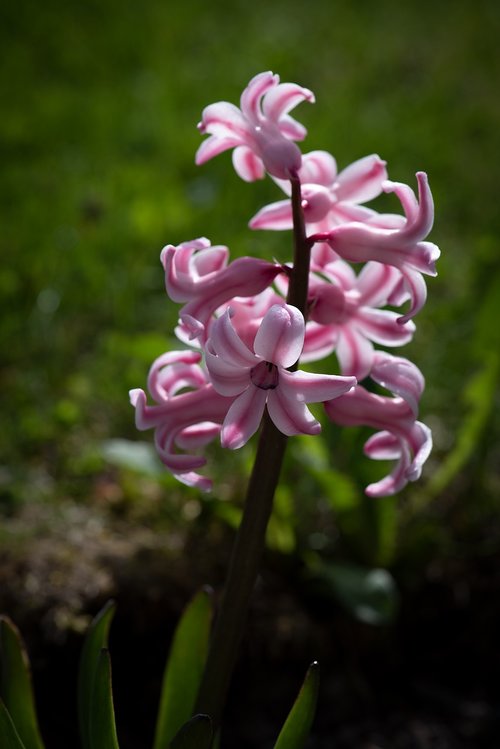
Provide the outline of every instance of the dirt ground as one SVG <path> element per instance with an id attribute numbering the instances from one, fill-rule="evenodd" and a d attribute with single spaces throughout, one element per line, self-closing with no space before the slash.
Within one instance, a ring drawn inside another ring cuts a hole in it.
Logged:
<path id="1" fill-rule="evenodd" d="M 400 588 L 401 612 L 393 626 L 375 627 L 355 621 L 336 601 L 305 584 L 300 562 L 268 553 L 257 584 L 226 713 L 221 749 L 271 749 L 311 660 L 319 660 L 322 678 L 318 711 L 308 747 L 318 749 L 497 749 L 500 744 L 500 649 L 498 643 L 500 600 L 500 556 L 481 561 L 455 560 L 434 564 L 408 586 Z M 150 747 L 162 672 L 172 631 L 184 605 L 201 585 L 208 582 L 220 591 L 226 562 L 219 550 L 228 547 L 229 537 L 212 536 L 202 555 L 193 539 L 158 534 L 141 527 L 132 534 L 100 523 L 76 507 L 70 524 L 53 525 L 50 534 L 41 532 L 27 544 L 5 546 L 0 553 L 0 609 L 14 619 L 24 635 L 30 652 L 41 725 L 48 749 L 77 747 L 75 696 L 78 661 L 84 631 L 91 617 L 110 596 L 118 603 L 110 641 L 117 722 L 121 749 L 144 749 Z"/>

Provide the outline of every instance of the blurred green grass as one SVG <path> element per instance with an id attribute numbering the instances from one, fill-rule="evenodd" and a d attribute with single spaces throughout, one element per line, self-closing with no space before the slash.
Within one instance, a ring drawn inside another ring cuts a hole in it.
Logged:
<path id="1" fill-rule="evenodd" d="M 361 489 L 382 471 L 362 457 L 363 430 L 344 432 L 326 427 L 325 449 L 316 478 L 305 475 L 314 461 L 313 448 L 289 459 L 283 491 L 294 494 L 295 516 L 284 498 L 281 528 L 278 516 L 273 531 L 277 545 L 290 549 L 290 525 L 314 532 L 314 523 L 339 524 L 349 557 L 369 563 L 389 563 L 394 553 L 398 524 L 417 524 L 416 545 L 425 542 L 420 519 L 433 515 L 433 544 L 457 544 L 457 537 L 490 533 L 499 489 L 498 359 L 500 347 L 497 306 L 500 301 L 498 166 L 500 139 L 499 55 L 500 5 L 484 0 L 457 3 L 338 1 L 217 2 L 148 0 L 141 5 L 128 1 L 35 3 L 27 0 L 0 10 L 2 115 L 0 119 L 1 291 L 2 409 L 0 495 L 4 512 L 13 513 L 26 502 L 91 501 L 101 476 L 110 470 L 101 443 L 114 438 L 137 439 L 127 389 L 143 385 L 150 361 L 173 343 L 172 330 L 178 310 L 165 296 L 159 257 L 161 246 L 202 235 L 230 246 L 233 255 L 253 253 L 288 258 L 288 236 L 249 232 L 246 222 L 261 205 L 277 198 L 273 184 L 246 185 L 234 175 L 227 154 L 199 169 L 192 161 L 200 139 L 195 126 L 204 105 L 220 99 L 235 101 L 252 75 L 268 68 L 315 91 L 318 104 L 302 107 L 298 116 L 310 130 L 303 149 L 325 148 L 335 154 L 340 167 L 374 151 L 387 160 L 391 179 L 414 183 L 415 170 L 428 171 L 436 202 L 436 224 L 431 238 L 442 247 L 438 278 L 428 280 L 429 302 L 418 318 L 416 340 L 401 353 L 415 359 L 428 381 L 421 417 L 434 428 L 436 448 L 422 483 L 405 491 L 397 521 L 395 501 L 366 502 Z M 240 493 L 251 456 L 251 450 L 219 457 L 211 467 L 223 497 Z M 124 496 L 138 501 L 145 484 L 126 471 L 117 478 Z M 193 494 L 165 478 L 163 483 L 179 500 Z M 439 525 L 443 518 L 453 519 L 448 536 Z"/>

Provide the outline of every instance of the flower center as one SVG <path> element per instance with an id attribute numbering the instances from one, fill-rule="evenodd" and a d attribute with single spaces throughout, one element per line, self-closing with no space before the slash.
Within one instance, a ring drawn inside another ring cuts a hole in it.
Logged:
<path id="1" fill-rule="evenodd" d="M 250 370 L 250 379 L 255 386 L 264 390 L 273 389 L 277 388 L 279 381 L 279 374 L 277 366 L 270 362 L 262 361 Z"/>
<path id="2" fill-rule="evenodd" d="M 342 289 L 334 284 L 325 283 L 317 286 L 310 295 L 309 301 L 311 305 L 310 312 L 310 319 L 323 325 L 340 324 L 344 323 L 349 317 L 349 311 L 347 305 L 346 295 Z"/>
<path id="3" fill-rule="evenodd" d="M 331 207 L 331 201 L 329 192 L 327 188 L 321 185 L 308 185 L 303 189 L 302 196 L 302 205 L 305 217 L 307 223 L 319 222 L 327 215 Z"/>

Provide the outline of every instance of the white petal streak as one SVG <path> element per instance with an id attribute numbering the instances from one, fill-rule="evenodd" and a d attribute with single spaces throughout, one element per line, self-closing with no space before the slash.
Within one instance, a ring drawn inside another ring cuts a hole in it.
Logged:
<path id="1" fill-rule="evenodd" d="M 200 165 L 229 149 L 241 145 L 241 139 L 235 137 L 219 138 L 216 136 L 210 136 L 209 138 L 202 142 L 197 151 L 195 157 L 195 161 L 196 165 Z"/>
<path id="2" fill-rule="evenodd" d="M 293 83 L 283 83 L 268 91 L 263 100 L 263 109 L 264 115 L 274 122 L 276 122 L 284 115 L 304 100 L 314 102 L 314 96 L 311 91 Z"/>
<path id="3" fill-rule="evenodd" d="M 258 211 L 249 223 L 250 228 L 255 229 L 277 230 L 279 231 L 293 228 L 293 221 L 291 205 L 289 200 L 275 202 L 264 207 Z"/>
<path id="4" fill-rule="evenodd" d="M 279 387 L 288 401 L 295 400 L 299 402 L 322 402 L 336 398 L 344 394 L 356 385 L 356 378 L 312 373 L 302 371 L 290 372 L 283 370 L 280 373 L 280 382 Z"/>
<path id="5" fill-rule="evenodd" d="M 335 158 L 329 152 L 317 150 L 303 155 L 302 166 L 299 172 L 300 179 L 303 184 L 309 183 L 330 186 L 334 183 L 337 173 L 337 166 Z"/>
<path id="6" fill-rule="evenodd" d="M 233 396 L 239 394 L 249 386 L 250 382 L 250 369 L 232 365 L 213 354 L 207 348 L 206 353 L 206 365 L 209 372 L 210 379 L 216 391 L 222 395 L 227 396 Z"/>
<path id="7" fill-rule="evenodd" d="M 387 172 L 385 168 L 385 162 L 380 159 L 377 155 L 372 155 L 360 159 L 345 168 L 338 176 L 338 187 L 337 191 L 338 199 L 342 201 L 365 202 L 370 200 L 379 195 L 382 191 L 382 182 L 387 179 Z"/>
<path id="8" fill-rule="evenodd" d="M 411 340 L 415 331 L 415 326 L 413 322 L 409 320 L 404 326 L 399 323 L 399 314 L 388 310 L 382 310 L 367 308 L 362 308 L 358 313 L 356 321 L 356 326 L 364 335 L 377 343 L 388 346 L 397 346 L 406 344 Z"/>
<path id="9" fill-rule="evenodd" d="M 233 152 L 232 157 L 233 165 L 237 173 L 244 181 L 251 182 L 261 179 L 265 176 L 265 169 L 262 160 L 248 147 L 244 145 L 236 147 Z"/>
<path id="10" fill-rule="evenodd" d="M 221 441 L 222 447 L 232 449 L 237 449 L 243 446 L 253 435 L 257 430 L 261 421 L 267 397 L 268 391 L 255 387 L 252 385 L 236 399 L 229 409 L 224 421 L 221 433 Z"/>
<path id="11" fill-rule="evenodd" d="M 311 413 L 305 404 L 300 402 L 294 398 L 287 397 L 287 391 L 279 387 L 275 390 L 269 391 L 267 406 L 270 417 L 278 429 L 287 436 L 291 436 L 299 434 L 308 434 L 313 435 L 318 434 L 321 430 L 321 426 Z"/>
<path id="12" fill-rule="evenodd" d="M 297 308 L 291 305 L 273 305 L 264 317 L 260 327 L 255 337 L 254 346 L 255 353 L 264 360 L 281 366 L 285 368 L 294 364 L 298 359 L 303 348 L 305 328 L 303 315 Z"/>
<path id="13" fill-rule="evenodd" d="M 245 367 L 250 367 L 254 366 L 258 363 L 258 359 L 249 350 L 241 340 L 231 324 L 230 317 L 230 311 L 229 309 L 213 324 L 210 341 L 210 348 L 219 356 L 226 361 L 234 366 Z"/>
<path id="14" fill-rule="evenodd" d="M 279 81 L 279 76 L 274 74 L 270 71 L 266 71 L 253 77 L 241 95 L 240 102 L 241 110 L 245 116 L 251 120 L 255 124 L 259 122 L 262 116 L 260 105 L 262 96 L 270 89 L 278 85 Z"/>
<path id="15" fill-rule="evenodd" d="M 361 293 L 360 304 L 371 306 L 380 306 L 387 303 L 389 297 L 401 277 L 400 272 L 392 266 L 374 261 L 370 261 L 364 266 L 359 274 L 357 284 L 357 290 Z"/>
<path id="16" fill-rule="evenodd" d="M 369 374 L 373 360 L 373 345 L 362 334 L 352 327 L 343 326 L 339 338 L 336 351 L 337 356 L 341 366 L 342 373 L 346 375 L 354 375 L 359 381 Z"/>
<path id="17" fill-rule="evenodd" d="M 236 106 L 231 103 L 222 101 L 209 105 L 203 110 L 201 122 L 199 126 L 200 131 L 204 133 L 207 132 L 220 138 L 229 138 L 236 137 L 240 140 L 245 138 L 249 131 L 249 127 L 241 112 Z"/>

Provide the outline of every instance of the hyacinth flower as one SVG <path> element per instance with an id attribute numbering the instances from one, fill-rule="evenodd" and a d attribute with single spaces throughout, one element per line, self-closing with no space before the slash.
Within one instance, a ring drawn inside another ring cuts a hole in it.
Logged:
<path id="1" fill-rule="evenodd" d="M 279 76 L 267 71 L 255 76 L 244 90 L 240 100 L 240 109 L 229 102 L 218 102 L 205 107 L 198 128 L 202 134 L 209 134 L 209 138 L 202 143 L 196 154 L 196 164 L 200 165 L 222 152 L 233 148 L 233 165 L 238 175 L 243 179 L 250 182 L 264 177 L 266 171 L 275 177 L 288 180 L 297 173 L 301 165 L 301 151 L 294 142 L 302 140 L 306 134 L 305 128 L 287 113 L 302 101 L 314 102 L 314 94 L 307 89 L 292 83 L 279 83 Z"/>
<path id="2" fill-rule="evenodd" d="M 376 155 L 367 156 L 353 163 L 338 174 L 336 161 L 332 155 L 325 151 L 314 151 L 303 155 L 302 162 L 298 175 L 301 182 L 302 204 L 305 222 L 310 233 L 327 232 L 338 224 L 355 221 L 365 221 L 375 216 L 375 211 L 360 205 L 378 196 L 382 191 L 382 184 L 387 178 L 386 163 Z M 264 207 L 250 220 L 249 225 L 251 229 L 287 230 L 293 227 L 292 207 L 289 199 L 275 202 Z M 274 180 L 290 198 L 291 192 L 290 183 L 285 180 Z"/>
<path id="3" fill-rule="evenodd" d="M 342 426 L 367 426 L 380 430 L 367 440 L 364 447 L 365 454 L 372 459 L 397 461 L 389 475 L 364 489 L 367 495 L 373 497 L 388 496 L 400 491 L 407 483 L 418 479 L 432 448 L 432 437 L 430 429 L 418 419 L 418 402 L 424 386 L 424 379 L 416 366 L 406 359 L 378 353 L 370 376 L 375 382 L 392 391 L 392 396 L 379 395 L 369 391 L 359 384 L 347 394 L 325 403 L 325 411 L 333 422 Z"/>
<path id="4" fill-rule="evenodd" d="M 222 395 L 236 398 L 227 413 L 222 426 L 221 441 L 223 447 L 234 449 L 243 446 L 257 430 L 266 407 L 272 421 L 281 432 L 288 436 L 300 434 L 319 434 L 321 426 L 308 409 L 306 403 L 321 402 L 335 398 L 351 389 L 356 383 L 356 378 L 316 374 L 299 371 L 290 372 L 286 369 L 295 364 L 303 348 L 305 327 L 303 315 L 296 307 L 285 305 L 273 305 L 265 315 L 254 339 L 253 352 L 242 342 L 231 323 L 229 309 L 213 324 L 211 335 L 206 348 L 206 362 L 211 381 L 215 390 Z"/>
<path id="5" fill-rule="evenodd" d="M 168 295 L 175 302 L 188 302 L 180 311 L 181 325 L 178 332 L 183 340 L 199 337 L 203 344 L 208 336 L 208 325 L 215 311 L 236 296 L 252 297 L 267 288 L 277 275 L 284 271 L 280 265 L 256 258 L 250 257 L 237 258 L 228 265 L 229 249 L 224 246 L 212 246 L 209 240 L 204 237 L 182 243 L 178 246 L 168 245 L 161 251 L 161 259 L 165 272 L 165 282 Z"/>
<path id="6" fill-rule="evenodd" d="M 340 225 L 323 235 L 319 234 L 310 239 L 318 241 L 327 241 L 331 248 L 344 259 L 356 263 L 373 260 L 395 266 L 399 269 L 404 277 L 405 287 L 410 294 L 411 304 L 410 310 L 399 318 L 402 325 L 418 312 L 425 303 L 427 292 L 422 274 L 436 276 L 435 262 L 440 254 L 438 247 L 431 242 L 423 241 L 432 228 L 434 213 L 432 196 L 426 175 L 423 171 L 416 174 L 419 191 L 418 202 L 412 189 L 405 184 L 386 181 L 383 185 L 384 192 L 395 192 L 402 204 L 407 219 L 399 228 L 387 228 L 386 224 L 390 219 L 376 216 L 365 223 L 354 222 Z"/>
<path id="7" fill-rule="evenodd" d="M 157 358 L 150 369 L 147 383 L 148 391 L 156 404 L 148 406 L 146 393 L 141 389 L 130 390 L 130 400 L 136 411 L 136 426 L 140 431 L 153 428 L 155 432 L 155 445 L 160 458 L 172 474 L 183 483 L 207 491 L 211 488 L 213 482 L 195 471 L 206 463 L 205 456 L 178 452 L 180 450 L 192 450 L 204 446 L 219 435 L 222 422 L 233 399 L 219 394 L 208 381 L 206 374 L 200 366 L 201 354 L 195 351 L 171 351 Z"/>
<path id="8" fill-rule="evenodd" d="M 402 275 L 396 268 L 373 261 L 365 264 L 358 276 L 350 265 L 339 259 L 324 265 L 320 273 L 310 273 L 308 297 L 308 315 L 302 361 L 318 361 L 335 351 L 342 374 L 355 376 L 359 381 L 368 375 L 374 363 L 375 351 L 373 343 L 391 347 L 403 345 L 411 340 L 415 331 L 415 326 L 412 320 L 401 326 L 397 312 L 380 308 L 388 304 L 398 289 Z M 284 282 L 280 279 L 279 287 L 284 288 Z"/>

